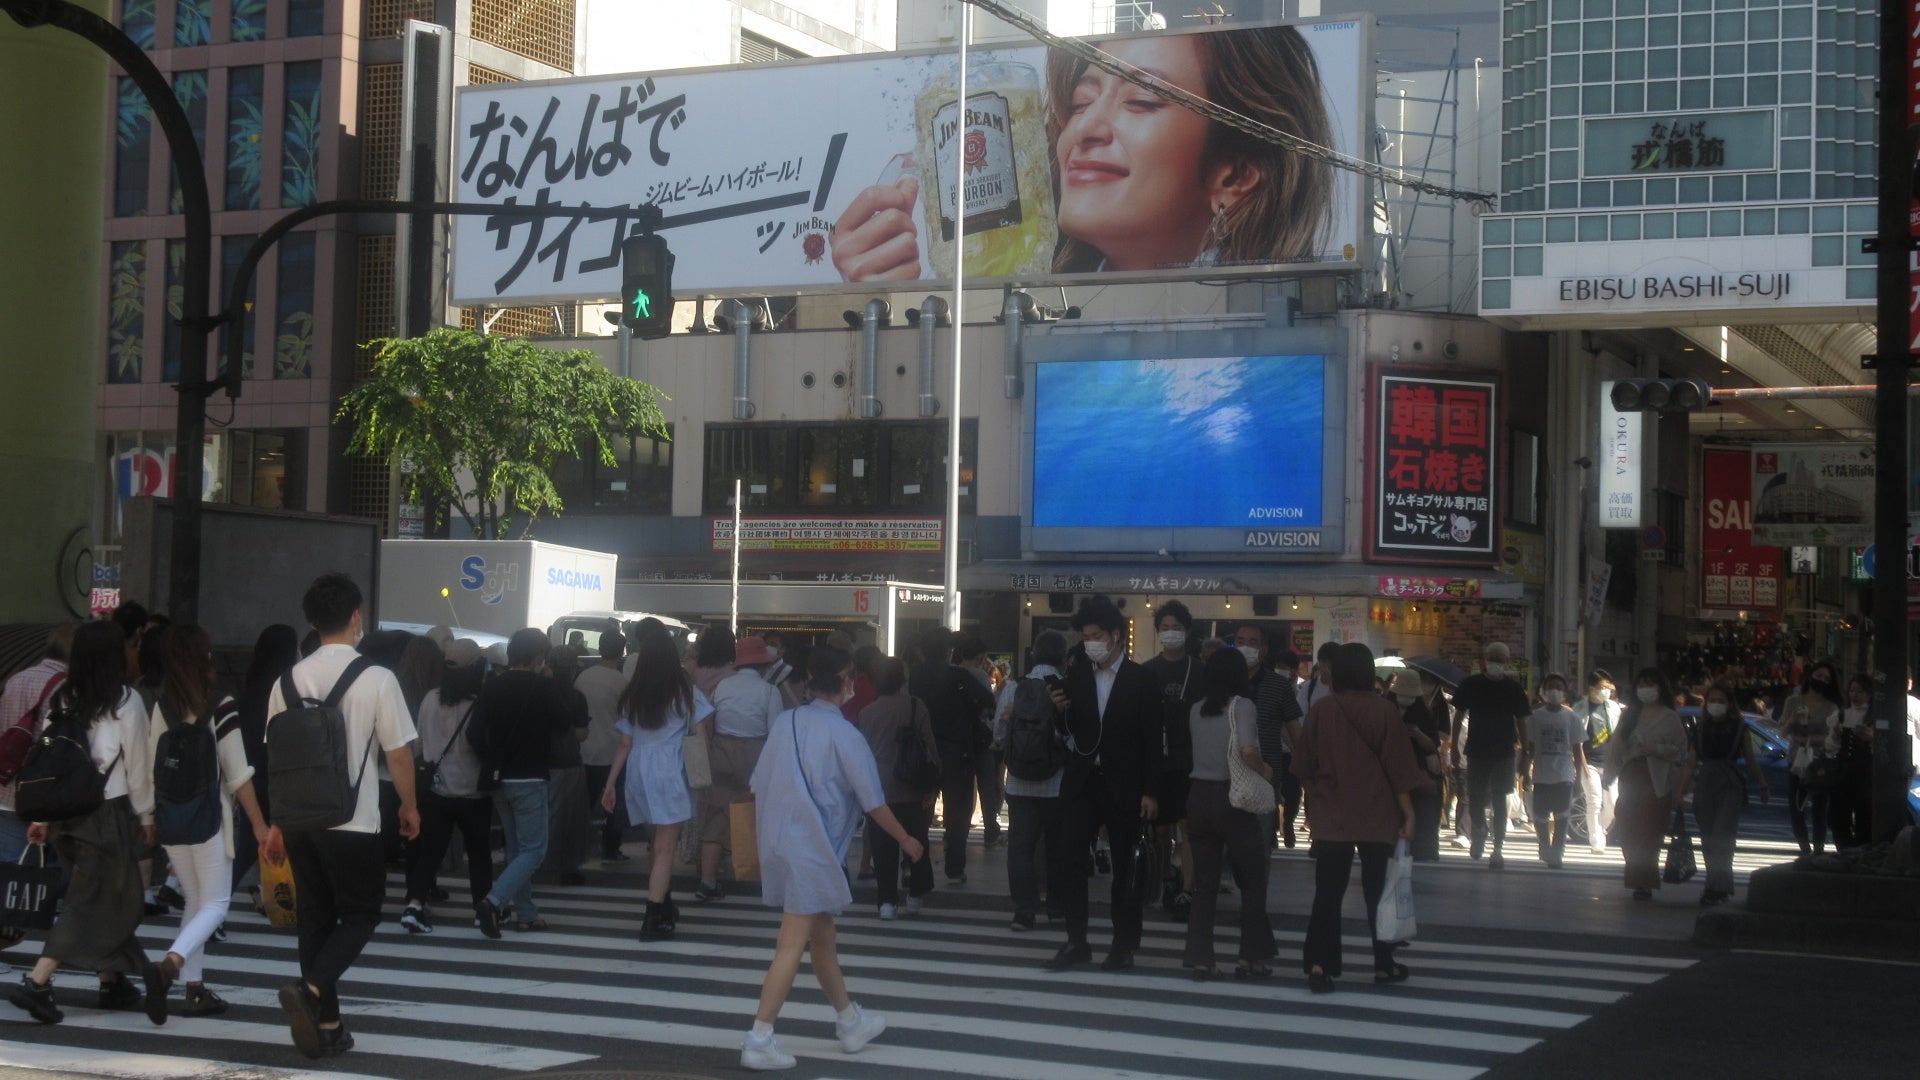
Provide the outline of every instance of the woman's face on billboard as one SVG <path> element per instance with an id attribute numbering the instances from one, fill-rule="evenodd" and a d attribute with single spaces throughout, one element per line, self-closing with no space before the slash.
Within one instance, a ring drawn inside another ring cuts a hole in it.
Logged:
<path id="1" fill-rule="evenodd" d="M 1199 255 L 1214 212 L 1200 164 L 1210 121 L 1155 94 L 1091 66 L 1076 83 L 1055 148 L 1060 175 L 1059 225 L 1062 232 L 1098 248 L 1112 270 L 1148 269 L 1162 263 L 1185 263 Z M 1168 36 L 1113 43 L 1106 48 L 1116 56 L 1194 94 L 1206 95 L 1200 46 L 1190 36 Z"/>

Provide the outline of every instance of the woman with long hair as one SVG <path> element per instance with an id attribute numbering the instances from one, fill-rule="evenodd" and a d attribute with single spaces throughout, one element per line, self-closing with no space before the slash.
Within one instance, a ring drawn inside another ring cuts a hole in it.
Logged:
<path id="1" fill-rule="evenodd" d="M 165 627 L 161 644 L 162 685 L 149 721 L 151 757 L 157 761 L 163 735 L 177 729 L 173 746 L 194 748 L 196 733 L 185 730 L 196 726 L 210 729 L 203 737 L 212 748 L 222 794 L 219 831 L 200 843 L 164 845 L 185 899 L 179 931 L 159 966 L 168 981 L 184 977 L 187 1017 L 224 1014 L 228 1004 L 203 984 L 204 945 L 224 921 L 230 906 L 236 835 L 232 805 L 237 801 L 251 826 L 248 838 L 267 836 L 268 824 L 251 782 L 255 770 L 246 757 L 238 706 L 231 696 L 215 693 L 218 676 L 213 662 L 209 635 L 198 627 L 176 624 Z"/>
<path id="2" fill-rule="evenodd" d="M 117 624 L 103 621 L 86 623 L 75 633 L 66 685 L 56 694 L 48 715 L 71 714 L 86 728 L 89 757 L 105 776 L 104 801 L 89 814 L 68 820 L 30 825 L 28 843 L 51 843 L 70 876 L 60 913 L 32 970 L 7 991 L 8 1000 L 44 1025 L 62 1020 L 49 980 L 61 966 L 100 973 L 99 1009 L 118 1010 L 140 1006 L 143 997 L 126 976 L 139 974 L 145 985 L 146 1014 L 154 1024 L 165 1024 L 168 978 L 159 966 L 149 961 L 136 936 L 144 908 L 136 857 L 153 842 L 154 794 L 145 709 L 138 694 L 126 684 L 126 640 Z"/>
<path id="3" fill-rule="evenodd" d="M 625 786 L 628 821 L 652 826 L 646 913 L 639 935 L 642 942 L 670 938 L 676 929 L 678 909 L 670 897 L 671 874 L 681 829 L 694 815 L 681 740 L 696 731 L 707 736 L 713 709 L 705 695 L 696 689 L 665 628 L 647 628 L 639 634 L 632 676 L 618 703 L 620 743 L 602 795 L 602 807 L 613 813 L 623 771 L 630 772 Z"/>
<path id="4" fill-rule="evenodd" d="M 457 826 L 461 832 L 473 906 L 477 912 L 493 885 L 490 843 L 492 800 L 479 786 L 482 768 L 480 756 L 466 736 L 472 728 L 487 666 L 475 641 L 456 638 L 445 647 L 440 684 L 424 695 L 417 714 L 418 754 L 426 784 L 416 783 L 415 794 L 421 821 L 419 835 L 407 847 L 407 898 L 399 923 L 412 934 L 433 932 L 431 908 L 435 876 Z"/>
<path id="5" fill-rule="evenodd" d="M 254 773 L 251 783 L 259 806 L 265 816 L 270 816 L 271 794 L 269 790 L 265 732 L 270 696 L 277 680 L 300 659 L 300 639 L 293 627 L 286 624 L 270 624 L 257 637 L 237 701 L 242 744 Z M 258 846 L 266 841 L 264 832 L 251 837 L 239 836 L 236 830 L 234 845 L 233 887 L 235 891 L 258 863 Z M 257 887 L 254 906 L 260 907 Z"/>
<path id="6" fill-rule="evenodd" d="M 1314 258 L 1329 225 L 1334 188 L 1331 164 L 1225 126 L 1058 49 L 1049 51 L 1047 83 L 1060 238 L 1053 269 L 1066 272 L 1288 262 Z M 1266 27 L 1223 33 L 1160 35 L 1110 42 L 1104 48 L 1123 61 L 1151 71 L 1170 84 L 1322 147 L 1333 146 L 1332 125 L 1325 108 L 1317 64 L 1304 39 L 1294 27 Z"/>
<path id="7" fill-rule="evenodd" d="M 1674 691 L 1665 673 L 1654 667 L 1640 669 L 1635 678 L 1635 698 L 1614 737 L 1609 740 L 1609 771 L 1618 777 L 1619 788 L 1614 829 L 1625 860 L 1624 882 L 1636 900 L 1650 900 L 1661 884 L 1659 859 L 1674 811 L 1686 790 L 1692 767 L 1689 739 L 1685 724 L 1674 709 Z"/>
<path id="8" fill-rule="evenodd" d="M 1192 755 L 1186 822 L 1195 882 L 1188 919 L 1184 963 L 1200 981 L 1222 978 L 1214 958 L 1214 922 L 1219 892 L 1217 888 L 1223 851 L 1241 888 L 1239 949 L 1236 979 L 1263 979 L 1272 975 L 1267 960 L 1277 954 L 1266 903 L 1268 876 L 1265 829 L 1253 813 L 1233 807 L 1229 799 L 1231 774 L 1229 743 L 1246 765 L 1271 784 L 1273 771 L 1261 758 L 1254 703 L 1245 696 L 1249 669 L 1240 652 L 1222 650 L 1209 659 L 1204 667 L 1205 695 L 1189 709 Z"/>
<path id="9" fill-rule="evenodd" d="M 1866 675 L 1856 674 L 1848 679 L 1843 704 L 1834 723 L 1830 727 L 1824 747 L 1834 760 L 1833 783 L 1828 796 L 1829 826 L 1836 848 L 1864 846 L 1872 841 L 1872 738 L 1868 715 L 1872 697 L 1872 682 Z"/>
<path id="10" fill-rule="evenodd" d="M 774 724 L 752 777 L 764 903 L 784 912 L 774 955 L 765 979 L 755 1021 L 742 1046 L 742 1068 L 759 1071 L 791 1068 L 797 1063 L 774 1040 L 773 1027 L 792 987 L 802 956 L 810 952 L 813 972 L 836 1014 L 835 1031 L 844 1053 L 856 1053 L 885 1030 L 884 1018 L 863 1012 L 849 997 L 839 962 L 834 918 L 853 901 L 844 866 L 853 833 L 863 813 L 888 834 L 911 861 L 919 862 L 926 850 L 889 809 L 874 757 L 859 729 L 846 723 L 839 707 L 854 693 L 851 657 L 835 646 L 816 645 L 808 655 L 809 702 L 782 714 Z"/>
<path id="11" fill-rule="evenodd" d="M 1371 650 L 1358 642 L 1338 645 L 1328 661 L 1333 691 L 1316 699 L 1303 722 L 1297 720 L 1288 731 L 1294 755 L 1291 767 L 1304 784 L 1315 868 L 1315 894 L 1303 951 L 1303 967 L 1312 993 L 1331 993 L 1342 968 L 1340 913 L 1356 852 L 1361 862 L 1363 898 L 1372 940 L 1375 983 L 1398 983 L 1408 978 L 1408 968 L 1393 959 L 1399 942 L 1380 940 L 1373 928 L 1396 840 L 1411 839 L 1415 823 L 1411 793 L 1424 783 L 1396 705 L 1374 692 L 1374 659 Z"/>
<path id="12" fill-rule="evenodd" d="M 1803 685 L 1782 705 L 1782 729 L 1794 748 L 1789 768 L 1788 807 L 1792 830 L 1803 854 L 1824 852 L 1828 832 L 1831 782 L 1835 772 L 1833 756 L 1828 747 L 1828 736 L 1841 721 L 1838 671 L 1831 663 L 1823 661 L 1808 668 Z"/>

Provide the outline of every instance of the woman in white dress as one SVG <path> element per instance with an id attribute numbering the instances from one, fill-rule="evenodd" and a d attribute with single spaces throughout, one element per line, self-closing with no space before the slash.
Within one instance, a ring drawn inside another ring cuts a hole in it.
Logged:
<path id="1" fill-rule="evenodd" d="M 834 918 L 853 900 L 844 865 L 854 831 L 863 814 L 897 841 L 907 857 L 918 862 L 924 850 L 887 807 L 875 759 L 859 728 L 847 723 L 839 708 L 855 692 L 851 657 L 837 647 L 821 645 L 808 658 L 810 701 L 781 715 L 773 725 L 752 777 L 764 903 L 784 911 L 775 954 L 764 983 L 756 1020 L 742 1047 L 742 1068 L 760 1071 L 791 1068 L 797 1061 L 779 1048 L 772 1027 L 791 989 L 802 957 L 810 948 L 813 973 L 836 1012 L 836 1036 L 845 1053 L 857 1053 L 886 1028 L 883 1017 L 865 1013 L 850 999 L 838 960 Z"/>
<path id="2" fill-rule="evenodd" d="M 625 787 L 628 821 L 652 826 L 646 914 L 639 935 L 641 942 L 670 938 L 676 929 L 678 909 L 670 899 L 671 871 L 682 826 L 693 817 L 693 803 L 680 741 L 693 732 L 708 736 L 713 707 L 695 687 L 679 660 L 672 638 L 663 627 L 650 627 L 640 633 L 632 676 L 618 703 L 620 743 L 601 797 L 603 809 L 614 813 L 622 770 L 631 771 Z"/>

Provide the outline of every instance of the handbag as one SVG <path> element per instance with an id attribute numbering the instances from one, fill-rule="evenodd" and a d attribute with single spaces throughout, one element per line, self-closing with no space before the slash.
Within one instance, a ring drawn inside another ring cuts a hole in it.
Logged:
<path id="1" fill-rule="evenodd" d="M 0 938 L 19 939 L 25 931 L 48 930 L 54 923 L 62 871 L 60 866 L 46 866 L 46 845 L 36 844 L 23 851 L 17 863 L 0 863 Z M 27 853 L 38 848 L 38 865 L 28 865 Z"/>
<path id="2" fill-rule="evenodd" d="M 681 749 L 688 785 L 693 791 L 712 787 L 713 778 L 709 746 L 704 736 L 695 733 L 684 736 L 681 741 Z"/>
<path id="3" fill-rule="evenodd" d="M 1237 725 L 1234 721 L 1232 703 L 1229 703 L 1227 719 L 1228 736 L 1227 768 L 1229 779 L 1228 801 L 1232 807 L 1258 816 L 1275 813 L 1277 802 L 1273 786 L 1242 758 L 1237 736 Z"/>
<path id="4" fill-rule="evenodd" d="M 435 790 L 444 786 L 441 771 L 441 764 L 457 743 L 477 707 L 477 698 L 464 713 L 437 758 L 429 759 L 422 757 L 416 759 L 415 796 L 417 801 L 421 793 Z"/>
<path id="5" fill-rule="evenodd" d="M 746 882 L 760 880 L 760 864 L 757 840 L 757 803 L 750 793 L 746 798 L 732 802 L 729 806 L 729 820 L 731 831 L 731 859 L 735 881 Z"/>
<path id="6" fill-rule="evenodd" d="M 1374 937 L 1378 942 L 1403 943 L 1413 938 L 1417 932 L 1412 884 L 1413 862 L 1407 841 L 1403 837 L 1396 842 L 1393 855 L 1387 866 L 1385 884 L 1375 911 Z"/>
<path id="7" fill-rule="evenodd" d="M 1834 785 L 1838 775 L 1838 767 L 1834 758 L 1823 755 L 1815 755 L 1807 762 L 1801 777 L 1801 784 L 1810 790 L 1823 791 L 1830 789 Z"/>
<path id="8" fill-rule="evenodd" d="M 270 925 L 279 929 L 294 928 L 297 924 L 297 911 L 296 892 L 291 860 L 285 860 L 276 866 L 263 857 L 259 861 L 261 901 Z"/>
<path id="9" fill-rule="evenodd" d="M 1698 874 L 1698 864 L 1692 840 L 1686 829 L 1683 810 L 1675 809 L 1672 838 L 1668 845 L 1662 877 L 1663 881 L 1670 884 L 1682 884 Z"/>

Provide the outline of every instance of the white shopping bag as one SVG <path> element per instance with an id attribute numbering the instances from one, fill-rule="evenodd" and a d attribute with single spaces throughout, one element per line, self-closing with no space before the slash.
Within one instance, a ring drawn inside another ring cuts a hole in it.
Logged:
<path id="1" fill-rule="evenodd" d="M 1376 911 L 1375 939 L 1380 941 L 1397 943 L 1412 940 L 1417 932 L 1413 894 L 1412 871 L 1413 861 L 1405 838 L 1397 842 L 1393 856 L 1388 865 L 1386 880 Z"/>

